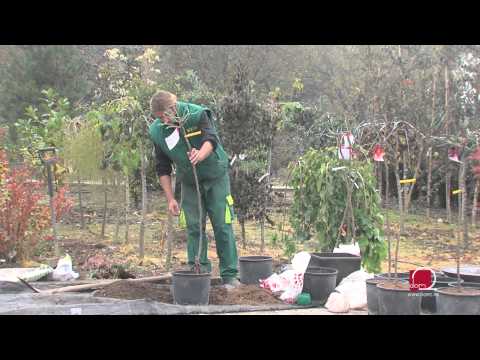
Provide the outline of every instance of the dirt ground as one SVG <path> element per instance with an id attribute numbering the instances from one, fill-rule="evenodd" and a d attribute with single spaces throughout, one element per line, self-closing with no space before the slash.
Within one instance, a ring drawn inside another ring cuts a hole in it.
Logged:
<path id="1" fill-rule="evenodd" d="M 137 283 L 125 281 L 118 281 L 94 292 L 94 296 L 133 300 L 136 299 L 144 299 L 173 304 L 173 297 L 168 286 L 158 286 L 154 284 L 144 283 Z M 249 285 L 241 285 L 240 287 L 230 290 L 217 286 L 211 287 L 209 304 L 214 305 L 261 305 L 278 304 L 283 303 L 267 291 L 257 286 Z"/>
<path id="2" fill-rule="evenodd" d="M 145 233 L 145 255 L 143 259 L 139 257 L 139 233 L 140 211 L 133 209 L 129 215 L 129 239 L 125 239 L 124 213 L 120 212 L 119 232 L 116 240 L 116 208 L 123 208 L 123 191 L 110 191 L 109 197 L 105 236 L 101 238 L 102 206 L 103 195 L 100 187 L 86 187 L 87 191 L 83 197 L 87 228 L 83 230 L 80 227 L 78 203 L 70 214 L 58 225 L 60 251 L 71 255 L 75 272 L 80 272 L 80 279 L 127 278 L 158 275 L 167 271 L 167 253 L 166 234 L 167 218 L 166 205 L 162 194 L 158 192 L 149 192 L 149 205 Z M 446 223 L 444 210 L 433 211 L 431 219 L 427 219 L 424 214 L 424 209 L 412 209 L 405 222 L 405 232 L 400 238 L 398 272 L 408 271 L 418 266 L 427 266 L 439 270 L 445 267 L 455 267 L 456 246 L 457 242 L 451 234 L 456 225 Z M 275 223 L 273 227 L 267 224 L 265 228 L 265 250 L 260 253 L 260 225 L 250 220 L 246 225 L 246 245 L 241 240 L 241 231 L 238 222 L 234 221 L 234 231 L 236 235 L 239 256 L 260 255 L 268 255 L 274 257 L 274 271 L 279 271 L 282 265 L 290 262 L 278 240 L 280 232 L 275 228 L 283 222 L 282 210 L 278 207 L 270 216 Z M 43 240 L 34 250 L 30 261 L 10 266 L 30 267 L 46 264 L 55 267 L 58 260 L 53 251 L 53 242 Z M 181 269 L 187 265 L 186 242 L 185 231 L 176 226 L 174 236 L 170 270 Z M 462 255 L 462 264 L 480 265 L 480 228 L 470 226 L 469 243 Z M 211 224 L 207 222 L 207 233 L 209 238 L 208 255 L 212 263 L 212 277 L 219 276 L 218 261 Z M 398 211 L 393 209 L 388 212 L 391 225 L 389 234 L 392 241 L 392 257 L 395 253 L 395 245 L 399 227 Z M 297 243 L 296 251 L 318 251 L 316 241 L 313 239 L 304 243 Z M 382 271 L 388 271 L 388 260 L 382 263 Z M 287 216 L 286 230 L 289 230 Z M 9 264 L 0 264 L 3 268 Z"/>

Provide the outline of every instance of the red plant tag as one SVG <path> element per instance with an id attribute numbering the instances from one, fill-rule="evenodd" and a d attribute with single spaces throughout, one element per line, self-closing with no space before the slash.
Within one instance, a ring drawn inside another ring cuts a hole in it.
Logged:
<path id="1" fill-rule="evenodd" d="M 381 145 L 378 144 L 374 146 L 373 153 L 374 161 L 381 162 L 383 162 L 385 153 L 384 150 Z"/>
<path id="2" fill-rule="evenodd" d="M 448 151 L 448 158 L 453 161 L 457 162 L 461 162 L 459 160 L 459 152 L 457 148 L 455 147 L 450 147 Z"/>

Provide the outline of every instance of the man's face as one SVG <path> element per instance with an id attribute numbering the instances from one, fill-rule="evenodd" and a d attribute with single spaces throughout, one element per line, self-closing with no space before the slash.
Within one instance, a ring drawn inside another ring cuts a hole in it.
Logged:
<path id="1" fill-rule="evenodd" d="M 175 103 L 165 110 L 161 112 L 158 112 L 157 114 L 164 123 L 168 124 L 172 122 L 173 122 L 174 119 L 176 115 L 176 101 Z"/>

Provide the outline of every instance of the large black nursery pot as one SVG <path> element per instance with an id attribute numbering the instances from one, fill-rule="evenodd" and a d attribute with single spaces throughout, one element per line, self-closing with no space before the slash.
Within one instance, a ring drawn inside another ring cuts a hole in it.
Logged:
<path id="1" fill-rule="evenodd" d="M 460 287 L 458 287 L 457 283 L 450 283 L 448 287 L 438 288 L 437 309 L 437 314 L 444 315 L 480 315 L 480 283 L 462 283 Z"/>
<path id="2" fill-rule="evenodd" d="M 373 278 L 366 280 L 367 300 L 368 315 L 379 315 L 378 300 L 378 291 L 377 284 L 386 281 L 389 277 L 388 273 L 383 273 L 379 274 L 375 274 Z M 394 280 L 396 274 L 396 278 L 402 281 L 408 281 L 409 277 L 409 272 L 405 272 L 401 273 L 390 273 L 390 279 Z"/>
<path id="3" fill-rule="evenodd" d="M 273 258 L 269 256 L 245 256 L 239 258 L 239 264 L 240 282 L 244 284 L 251 284 L 258 285 L 260 280 L 266 279 L 272 275 L 273 271 Z"/>
<path id="4" fill-rule="evenodd" d="M 422 301 L 421 306 L 422 311 L 433 314 L 437 312 L 437 302 L 438 294 L 437 289 L 446 287 L 457 279 L 448 276 L 442 275 L 437 275 L 435 283 L 432 290 L 426 290 L 422 292 L 425 296 L 422 297 Z M 463 280 L 460 281 L 463 282 Z"/>
<path id="5" fill-rule="evenodd" d="M 396 281 L 393 280 L 377 283 L 378 298 L 378 315 L 420 315 L 421 311 L 421 302 L 422 298 L 420 292 L 412 293 L 408 281 Z"/>
<path id="6" fill-rule="evenodd" d="M 337 269 L 322 267 L 308 267 L 304 275 L 304 279 L 303 288 L 302 292 L 310 294 L 313 305 L 324 305 L 328 298 L 331 293 L 335 290 L 336 284 L 336 278 L 338 273 Z"/>
<path id="7" fill-rule="evenodd" d="M 174 303 L 181 305 L 209 305 L 209 298 L 211 283 L 211 273 L 202 273 L 198 274 L 193 271 L 176 271 L 172 273 L 172 288 Z"/>
<path id="8" fill-rule="evenodd" d="M 362 257 L 346 253 L 319 252 L 321 253 L 311 253 L 311 258 L 307 269 L 311 267 L 320 267 L 333 268 L 338 270 L 338 273 L 336 281 L 336 286 L 340 283 L 343 278 L 356 271 L 360 270 L 361 264 L 361 258 Z"/>

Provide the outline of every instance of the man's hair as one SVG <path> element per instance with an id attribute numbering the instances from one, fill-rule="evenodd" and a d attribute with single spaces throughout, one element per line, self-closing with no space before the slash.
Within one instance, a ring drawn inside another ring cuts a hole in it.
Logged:
<path id="1" fill-rule="evenodd" d="M 167 91 L 159 91 L 152 96 L 150 103 L 151 110 L 152 114 L 154 114 L 158 112 L 162 112 L 164 111 L 174 104 L 177 98 L 176 95 L 173 94 Z"/>

